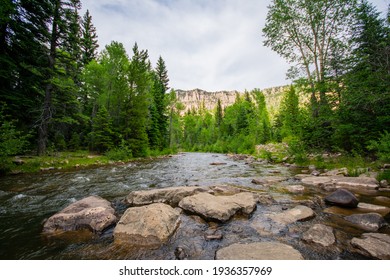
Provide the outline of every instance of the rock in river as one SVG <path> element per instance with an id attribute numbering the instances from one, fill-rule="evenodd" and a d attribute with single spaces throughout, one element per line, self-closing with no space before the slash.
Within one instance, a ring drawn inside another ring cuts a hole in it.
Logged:
<path id="1" fill-rule="evenodd" d="M 321 177 L 312 176 L 306 177 L 301 180 L 302 184 L 309 186 L 320 187 L 325 187 L 334 186 L 337 188 L 345 188 L 354 190 L 355 189 L 362 189 L 375 190 L 379 188 L 379 182 L 375 178 L 365 177 L 353 177 L 331 176 L 325 176 Z"/>
<path id="2" fill-rule="evenodd" d="M 308 231 L 303 234 L 302 239 L 307 242 L 311 242 L 319 244 L 325 247 L 329 246 L 335 243 L 335 237 L 333 232 L 333 228 L 322 224 L 314 224 Z"/>
<path id="3" fill-rule="evenodd" d="M 149 205 L 140 207 L 133 207 L 126 210 L 126 211 L 119 221 L 114 231 L 114 238 L 115 242 L 138 246 L 158 246 L 166 242 L 178 227 L 180 219 L 180 211 L 177 210 L 166 204 L 159 203 Z"/>
<path id="4" fill-rule="evenodd" d="M 299 221 L 304 221 L 314 217 L 315 215 L 314 211 L 310 208 L 306 206 L 300 205 L 299 205 L 294 208 L 283 212 L 274 214 L 270 214 L 269 217 L 274 221 L 281 224 L 288 224 L 293 223 Z"/>
<path id="5" fill-rule="evenodd" d="M 324 198 L 324 199 L 327 204 L 339 206 L 341 207 L 356 208 L 359 202 L 355 195 L 350 192 L 350 191 L 343 189 L 339 189 L 334 192 Z"/>
<path id="6" fill-rule="evenodd" d="M 355 226 L 367 231 L 377 231 L 381 228 L 386 225 L 386 223 L 384 219 L 380 214 L 376 213 L 368 213 L 364 214 L 356 214 L 345 217 L 344 219 L 355 225 Z"/>
<path id="7" fill-rule="evenodd" d="M 154 203 L 165 203 L 170 205 L 175 208 L 183 198 L 189 196 L 193 195 L 200 192 L 205 192 L 210 189 L 206 187 L 173 187 L 171 188 L 155 189 L 149 190 L 133 191 L 126 197 L 126 201 L 132 206 L 139 206 L 146 205 Z"/>
<path id="8" fill-rule="evenodd" d="M 240 244 L 233 244 L 227 247 L 222 248 L 216 252 L 216 259 L 219 260 L 303 260 L 303 258 L 299 251 L 288 245 L 276 242 L 256 242 L 258 243 Z"/>
<path id="9" fill-rule="evenodd" d="M 390 260 L 390 236 L 386 234 L 374 233 L 364 233 L 361 238 L 353 238 L 351 243 L 354 247 L 358 248 L 359 252 L 367 256 L 379 259 Z"/>
<path id="10" fill-rule="evenodd" d="M 180 201 L 179 206 L 183 209 L 192 213 L 198 214 L 206 219 L 212 220 L 216 220 L 224 222 L 230 219 L 234 215 L 238 212 L 240 212 L 247 215 L 251 213 L 255 210 L 258 201 L 258 197 L 256 194 L 248 192 L 243 192 L 234 195 L 224 196 L 215 196 L 208 193 L 199 193 L 192 196 L 186 197 Z"/>
<path id="11" fill-rule="evenodd" d="M 52 216 L 44 223 L 43 232 L 48 233 L 52 233 L 64 231 L 73 231 L 86 228 L 94 232 L 100 232 L 111 225 L 115 223 L 117 219 L 113 212 L 115 212 L 108 201 L 98 196 L 90 196 L 71 204 L 56 214 Z"/>

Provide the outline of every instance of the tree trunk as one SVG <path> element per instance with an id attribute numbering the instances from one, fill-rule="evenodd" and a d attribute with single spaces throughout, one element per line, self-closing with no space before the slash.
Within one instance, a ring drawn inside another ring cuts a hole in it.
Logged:
<path id="1" fill-rule="evenodd" d="M 45 90 L 45 95 L 43 105 L 42 113 L 40 123 L 38 130 L 38 155 L 45 155 L 46 151 L 48 139 L 48 134 L 49 124 L 52 118 L 52 98 L 53 86 L 52 81 L 54 74 L 55 69 L 56 55 L 58 40 L 58 21 L 60 20 L 60 16 L 59 12 L 61 3 L 60 1 L 56 1 L 54 13 L 51 33 L 50 44 L 50 50 L 48 60 L 49 60 L 48 71 L 47 84 Z"/>

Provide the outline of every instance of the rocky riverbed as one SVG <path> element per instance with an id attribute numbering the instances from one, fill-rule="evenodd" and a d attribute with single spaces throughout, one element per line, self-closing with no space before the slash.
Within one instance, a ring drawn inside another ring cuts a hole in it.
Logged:
<path id="1" fill-rule="evenodd" d="M 121 253 L 117 257 L 132 258 L 205 259 L 326 259 L 363 258 L 390 259 L 390 231 L 386 218 L 390 212 L 387 196 L 388 188 L 380 185 L 375 178 L 365 177 L 346 177 L 336 170 L 332 172 L 324 173 L 313 170 L 315 176 L 299 174 L 293 177 L 283 176 L 265 176 L 252 179 L 253 187 L 224 185 L 172 187 L 129 192 L 125 200 L 127 209 L 117 222 L 112 217 L 112 211 L 107 211 L 101 207 L 101 200 L 97 206 L 85 202 L 96 201 L 96 196 L 83 199 L 86 209 L 80 210 L 80 202 L 73 203 L 83 216 L 73 214 L 74 224 L 84 222 L 81 228 L 88 228 L 96 232 L 96 218 L 99 225 L 104 219 L 106 227 L 113 226 L 113 243 L 108 247 Z M 281 192 L 297 195 L 290 199 L 282 199 L 272 196 L 266 189 L 281 188 Z M 376 204 L 360 202 L 359 197 L 368 192 L 375 198 Z M 67 228 L 61 224 L 69 224 L 69 219 L 57 219 L 57 236 Z M 46 224 L 53 224 L 52 220 L 73 207 L 69 206 L 64 210 L 52 217 L 44 224 L 44 231 L 53 233 Z M 234 156 L 234 161 L 244 161 L 249 164 L 258 164 L 252 157 Z M 211 162 L 209 166 L 225 166 L 225 162 Z M 100 213 L 107 213 L 106 217 L 93 215 L 98 209 Z M 279 174 L 279 171 L 271 171 L 270 174 Z"/>
<path id="2" fill-rule="evenodd" d="M 390 259 L 390 229 L 389 224 L 390 202 L 390 190 L 386 184 L 368 176 L 356 177 L 346 177 L 342 170 L 322 171 L 313 169 L 309 171 L 291 166 L 273 165 L 245 156 L 230 156 L 210 154 L 182 154 L 158 163 L 148 163 L 126 180 L 125 173 L 133 170 L 134 166 L 119 166 L 111 168 L 110 176 L 119 172 L 118 180 L 110 179 L 110 183 L 100 190 L 95 187 L 100 184 L 87 176 L 73 175 L 85 190 L 82 197 L 56 207 L 58 212 L 44 215 L 42 226 L 36 228 L 40 230 L 41 241 L 46 251 L 57 250 L 51 258 L 80 259 Z M 133 179 L 134 185 L 141 181 L 141 187 L 117 190 L 113 187 L 121 184 L 130 185 Z M 169 169 L 163 171 L 161 165 L 169 162 Z M 109 186 L 113 186 L 111 196 L 107 195 Z M 153 181 L 146 181 L 145 177 L 153 177 Z M 176 180 L 167 180 L 172 175 Z M 99 173 L 108 175 L 100 169 Z"/>

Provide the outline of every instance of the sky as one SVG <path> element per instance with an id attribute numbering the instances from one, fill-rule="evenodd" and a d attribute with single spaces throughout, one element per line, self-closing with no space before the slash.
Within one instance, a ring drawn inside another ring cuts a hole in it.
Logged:
<path id="1" fill-rule="evenodd" d="M 137 42 L 140 49 L 147 49 L 153 66 L 160 55 L 166 63 L 171 88 L 187 90 L 198 88 L 209 91 L 230 90 L 242 91 L 257 88 L 261 89 L 290 84 L 286 77 L 287 70 L 290 66 L 277 54 L 263 45 L 262 29 L 265 24 L 268 6 L 272 0 L 82 0 L 82 14 L 88 9 L 92 17 L 93 23 L 97 30 L 100 51 L 113 41 L 122 42 L 131 57 L 133 44 Z M 380 11 L 385 13 L 390 0 L 370 0 Z"/>

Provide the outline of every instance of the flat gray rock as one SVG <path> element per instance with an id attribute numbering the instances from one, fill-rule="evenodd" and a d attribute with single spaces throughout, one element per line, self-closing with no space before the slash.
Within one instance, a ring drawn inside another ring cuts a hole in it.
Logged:
<path id="1" fill-rule="evenodd" d="M 216 253 L 216 259 L 219 260 L 303 260 L 303 257 L 299 251 L 288 245 L 277 242 L 256 242 L 258 243 L 240 244 L 233 244 L 218 250 Z"/>
<path id="2" fill-rule="evenodd" d="M 308 231 L 303 234 L 302 239 L 303 240 L 307 242 L 310 242 L 322 245 L 322 246 L 326 247 L 334 244 L 336 240 L 333 232 L 333 228 L 322 224 L 314 224 Z"/>
<path id="3" fill-rule="evenodd" d="M 192 196 L 184 197 L 180 202 L 178 206 L 185 210 L 199 215 L 204 218 L 210 220 L 217 220 L 223 222 L 227 221 L 234 215 L 238 212 L 249 215 L 251 213 L 255 210 L 258 201 L 258 197 L 256 194 L 248 192 L 244 192 L 233 195 L 225 196 L 215 196 L 208 193 L 199 193 Z"/>
<path id="4" fill-rule="evenodd" d="M 353 224 L 357 227 L 367 231 L 377 231 L 381 228 L 386 225 L 386 223 L 384 219 L 380 214 L 376 213 L 368 213 L 364 214 L 356 214 L 345 217 L 343 218 Z"/>
<path id="5" fill-rule="evenodd" d="M 303 185 L 318 187 L 326 187 L 333 186 L 337 188 L 345 188 L 354 190 L 355 189 L 362 189 L 377 190 L 379 187 L 379 182 L 375 178 L 365 177 L 354 177 L 332 176 L 311 176 L 300 179 Z"/>
<path id="6" fill-rule="evenodd" d="M 43 229 L 43 233 L 53 233 L 69 231 L 75 231 L 81 229 L 88 229 L 93 232 L 100 232 L 112 225 L 118 220 L 114 214 L 116 212 L 111 206 L 110 202 L 98 196 L 90 196 L 71 204 L 59 212 L 48 218 L 44 224 Z"/>
<path id="7" fill-rule="evenodd" d="M 180 212 L 167 204 L 159 203 L 149 205 L 138 207 L 133 207 L 126 210 L 114 230 L 114 241 L 117 243 L 123 243 L 138 246 L 158 246 L 168 241 L 168 240 L 178 227 L 180 219 L 179 220 Z"/>
<path id="8" fill-rule="evenodd" d="M 154 203 L 165 203 L 170 205 L 175 208 L 183 198 L 189 196 L 193 195 L 200 192 L 205 192 L 209 191 L 209 187 L 173 187 L 169 188 L 146 190 L 134 191 L 129 194 L 126 198 L 127 203 L 133 206 L 139 206 L 146 205 Z"/>
<path id="9" fill-rule="evenodd" d="M 299 221 L 304 221 L 313 218 L 315 215 L 314 211 L 310 208 L 306 206 L 300 205 L 298 205 L 298 206 L 280 213 L 270 214 L 269 217 L 274 221 L 283 224 L 288 224 L 293 223 Z"/>
<path id="10" fill-rule="evenodd" d="M 390 260 L 390 236 L 386 234 L 374 233 L 364 233 L 361 238 L 353 238 L 350 243 L 359 250 L 359 252 L 367 256 L 372 257 L 377 259 Z"/>

